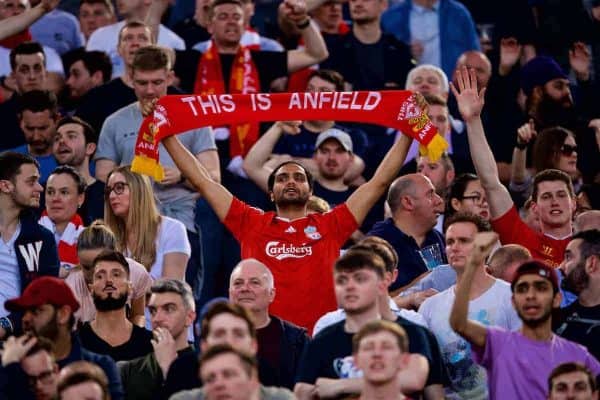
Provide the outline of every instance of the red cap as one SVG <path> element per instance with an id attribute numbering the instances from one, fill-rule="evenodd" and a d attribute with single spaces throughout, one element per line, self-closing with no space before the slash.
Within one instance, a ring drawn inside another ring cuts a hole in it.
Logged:
<path id="1" fill-rule="evenodd" d="M 12 312 L 17 311 L 22 311 L 40 306 L 46 304 L 51 304 L 59 307 L 65 305 L 69 305 L 73 313 L 78 310 L 80 306 L 71 289 L 63 280 L 55 277 L 43 276 L 32 281 L 25 289 L 22 295 L 17 298 L 7 300 L 4 305 L 7 310 Z"/>
<path id="2" fill-rule="evenodd" d="M 555 292 L 559 292 L 559 285 L 558 276 L 556 270 L 552 267 L 540 261 L 536 260 L 531 260 L 533 261 L 528 261 L 519 266 L 515 272 L 512 281 L 511 288 L 514 292 L 514 288 L 519 278 L 524 275 L 530 274 L 534 274 L 542 277 L 548 280 L 552 283 L 553 288 Z"/>

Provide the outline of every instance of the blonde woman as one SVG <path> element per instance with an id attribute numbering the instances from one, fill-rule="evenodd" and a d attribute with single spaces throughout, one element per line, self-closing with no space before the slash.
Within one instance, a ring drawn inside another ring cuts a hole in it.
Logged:
<path id="1" fill-rule="evenodd" d="M 130 166 L 121 166 L 113 170 L 108 176 L 105 191 L 105 222 L 115 235 L 117 240 L 117 249 L 145 266 L 154 280 L 161 278 L 171 278 L 185 281 L 185 271 L 191 252 L 185 226 L 179 221 L 159 214 L 154 198 L 151 184 L 147 177 L 131 172 Z"/>

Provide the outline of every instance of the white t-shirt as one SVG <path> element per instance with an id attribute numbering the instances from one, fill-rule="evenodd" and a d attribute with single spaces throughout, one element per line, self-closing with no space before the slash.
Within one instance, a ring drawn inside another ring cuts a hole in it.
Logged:
<path id="1" fill-rule="evenodd" d="M 316 334 L 325 328 L 333 324 L 346 319 L 346 315 L 344 310 L 340 308 L 337 310 L 329 312 L 320 317 L 313 329 L 312 337 L 316 336 Z M 394 301 L 390 297 L 389 304 L 391 309 L 396 315 L 404 318 L 416 324 L 427 328 L 426 322 L 420 314 L 414 311 L 399 308 Z"/>
<path id="2" fill-rule="evenodd" d="M 424 318 L 428 327 L 435 335 L 439 343 L 443 361 L 447 366 L 452 384 L 451 391 L 446 393 L 446 398 L 453 399 L 467 398 L 472 399 L 488 399 L 486 370 L 474 362 L 471 357 L 471 344 L 451 329 L 449 322 L 449 318 L 455 298 L 455 284 L 452 287 L 425 300 L 418 311 Z M 512 305 L 510 285 L 504 281 L 496 279 L 494 284 L 485 292 L 477 298 L 469 302 L 468 319 L 476 321 L 486 326 L 498 326 L 508 330 L 518 330 L 521 326 L 521 322 Z"/>
<path id="3" fill-rule="evenodd" d="M 161 222 L 159 226 L 155 243 L 156 245 L 156 258 L 154 263 L 149 270 L 153 280 L 161 278 L 163 273 L 163 264 L 165 255 L 171 253 L 184 253 L 189 257 L 191 254 L 191 249 L 184 224 L 179 221 L 169 217 L 161 216 Z M 126 256 L 132 256 L 128 250 Z"/>
<path id="4" fill-rule="evenodd" d="M 117 23 L 109 25 L 99 28 L 92 33 L 87 43 L 86 48 L 87 51 L 97 50 L 106 52 L 109 56 L 113 65 L 113 69 L 112 74 L 113 78 L 121 76 L 125 71 L 124 63 L 117 50 L 119 32 L 125 24 L 125 20 Z M 160 24 L 157 44 L 161 46 L 172 48 L 176 50 L 185 50 L 185 44 L 184 40 L 172 31 Z"/>

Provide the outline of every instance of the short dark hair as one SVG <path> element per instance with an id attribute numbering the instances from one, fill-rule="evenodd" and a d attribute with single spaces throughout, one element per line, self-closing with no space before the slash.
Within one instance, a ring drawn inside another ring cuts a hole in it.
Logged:
<path id="1" fill-rule="evenodd" d="M 533 201 L 537 202 L 538 197 L 539 193 L 539 184 L 543 182 L 554 181 L 559 181 L 564 183 L 567 187 L 568 192 L 571 198 L 574 198 L 574 192 L 573 185 L 571 179 L 568 174 L 560 170 L 554 169 L 547 169 L 537 173 L 534 178 L 532 188 L 532 196 Z"/>
<path id="2" fill-rule="evenodd" d="M 243 307 L 239 305 L 224 301 L 222 302 L 217 302 L 210 307 L 206 313 L 201 323 L 201 331 L 200 336 L 201 340 L 206 340 L 210 332 L 209 326 L 212 319 L 221 314 L 230 314 L 245 321 L 248 327 L 249 333 L 252 338 L 256 339 L 257 335 L 255 326 L 247 310 Z"/>
<path id="3" fill-rule="evenodd" d="M 470 182 L 477 181 L 479 180 L 478 176 L 474 174 L 470 173 L 462 173 L 457 176 L 454 180 L 450 186 L 446 197 L 445 218 L 448 218 L 457 212 L 455 211 L 451 205 L 452 199 L 462 200 L 467 187 Z"/>
<path id="4" fill-rule="evenodd" d="M 28 41 L 30 42 L 24 42 L 19 44 L 11 50 L 9 55 L 11 68 L 14 71 L 16 67 L 16 57 L 19 55 L 30 55 L 40 53 L 43 55 L 44 65 L 46 64 L 46 56 L 44 52 L 43 48 L 40 43 L 34 42 Z"/>
<path id="5" fill-rule="evenodd" d="M 68 124 L 75 124 L 80 125 L 83 129 L 85 140 L 86 144 L 92 143 L 96 144 L 98 141 L 98 136 L 94 128 L 88 123 L 82 119 L 76 116 L 67 116 L 69 117 L 64 117 L 59 120 L 56 127 L 57 131 L 61 126 Z"/>
<path id="6" fill-rule="evenodd" d="M 345 86 L 344 77 L 338 72 L 334 70 L 328 69 L 318 69 L 311 72 L 307 80 L 308 83 L 312 78 L 317 77 L 323 80 L 335 85 L 335 91 L 345 91 Z"/>
<path id="7" fill-rule="evenodd" d="M 91 75 L 99 71 L 102 73 L 103 84 L 111 80 L 112 74 L 112 63 L 108 55 L 102 51 L 87 51 L 83 49 L 78 49 L 69 54 L 69 67 L 77 61 L 81 61 L 88 72 Z"/>
<path id="8" fill-rule="evenodd" d="M 113 250 L 103 250 L 99 255 L 95 257 L 92 264 L 94 269 L 98 263 L 103 262 L 115 262 L 121 265 L 126 272 L 128 277 L 130 274 L 130 270 L 129 265 L 126 259 L 123 254 L 117 251 Z"/>
<path id="9" fill-rule="evenodd" d="M 384 260 L 377 253 L 370 249 L 369 250 L 363 249 L 353 249 L 351 248 L 342 255 L 334 264 L 334 273 L 347 272 L 352 272 L 363 269 L 367 269 L 375 272 L 380 279 L 383 279 L 386 269 Z"/>
<path id="10" fill-rule="evenodd" d="M 110 397 L 108 386 L 108 380 L 103 370 L 97 365 L 91 362 L 85 361 L 76 361 L 69 364 L 64 368 L 61 371 L 59 378 L 57 391 L 60 396 L 67 388 L 86 382 L 93 382 L 99 385 L 103 393 L 103 400 L 108 400 Z"/>
<path id="11" fill-rule="evenodd" d="M 359 351 L 360 342 L 366 337 L 381 332 L 391 332 L 396 338 L 398 346 L 402 352 L 407 352 L 409 341 L 406 331 L 398 324 L 390 321 L 382 320 L 375 320 L 364 325 L 352 338 L 352 351 L 354 355 Z"/>
<path id="12" fill-rule="evenodd" d="M 233 4 L 243 8 L 243 4 L 242 1 L 238 0 L 216 0 L 212 1 L 208 9 L 208 18 L 211 19 L 214 17 L 214 11 L 216 7 L 225 4 Z"/>
<path id="13" fill-rule="evenodd" d="M 185 308 L 189 310 L 195 311 L 195 303 L 193 293 L 190 286 L 187 282 L 177 279 L 163 278 L 155 281 L 150 288 L 149 294 L 156 294 L 171 293 L 179 295 Z"/>
<path id="14" fill-rule="evenodd" d="M 99 4 L 103 5 L 108 9 L 111 14 L 115 15 L 115 12 L 114 7 L 111 1 L 107 0 L 81 0 L 80 4 L 80 8 L 82 4 Z"/>
<path id="15" fill-rule="evenodd" d="M 256 357 L 243 351 L 234 348 L 228 344 L 219 344 L 212 346 L 202 353 L 199 359 L 199 369 L 200 371 L 204 364 L 219 356 L 226 354 L 232 354 L 238 357 L 244 369 L 247 373 L 249 377 L 254 373 L 257 373 L 258 369 L 258 363 Z"/>
<path id="16" fill-rule="evenodd" d="M 592 392 L 595 392 L 597 389 L 597 385 L 596 378 L 592 372 L 584 365 L 579 363 L 573 362 L 566 362 L 568 363 L 563 363 L 554 368 L 548 378 L 548 392 L 551 393 L 553 388 L 553 380 L 558 376 L 575 372 L 582 372 L 587 376 L 588 382 Z"/>
<path id="17" fill-rule="evenodd" d="M 349 249 L 362 249 L 368 251 L 372 251 L 381 257 L 384 262 L 386 271 L 389 272 L 394 272 L 397 268 L 399 259 L 396 251 L 392 245 L 386 240 L 377 236 L 367 236 Z"/>
<path id="18" fill-rule="evenodd" d="M 38 161 L 30 155 L 9 151 L 5 151 L 0 153 L 0 180 L 12 180 L 20 173 L 20 169 L 22 165 L 27 164 L 32 164 L 36 166 L 39 171 L 40 166 Z"/>
<path id="19" fill-rule="evenodd" d="M 153 71 L 165 69 L 170 71 L 171 67 L 171 62 L 167 52 L 164 48 L 154 45 L 142 47 L 136 50 L 132 64 L 132 71 L 138 70 L 145 71 Z"/>
<path id="20" fill-rule="evenodd" d="M 274 184 L 276 175 L 279 170 L 286 165 L 291 164 L 296 165 L 302 168 L 307 178 L 307 182 L 311 191 L 313 189 L 314 179 L 311 173 L 300 163 L 296 161 L 285 161 L 280 164 L 272 171 L 268 177 L 267 186 L 270 193 L 273 189 Z"/>
<path id="21" fill-rule="evenodd" d="M 490 222 L 484 219 L 480 216 L 476 214 L 465 212 L 460 212 L 451 216 L 445 224 L 447 230 L 452 225 L 458 223 L 471 223 L 476 226 L 478 232 L 492 232 L 492 227 Z"/>
<path id="22" fill-rule="evenodd" d="M 124 26 L 119 30 L 118 39 L 118 44 L 120 44 L 122 39 L 122 35 L 123 33 L 126 29 L 135 28 L 144 28 L 148 30 L 151 34 L 151 29 L 148 25 L 143 22 L 139 20 L 132 20 L 127 22 L 126 22 Z M 151 37 L 152 39 L 152 34 Z"/>
<path id="23" fill-rule="evenodd" d="M 588 230 L 582 231 L 572 236 L 571 240 L 579 239 L 582 240 L 581 244 L 579 246 L 580 259 L 585 260 L 591 256 L 595 256 L 600 257 L 600 229 L 592 229 Z"/>
<path id="24" fill-rule="evenodd" d="M 71 166 L 67 165 L 60 165 L 51 172 L 50 176 L 54 175 L 65 174 L 69 175 L 75 182 L 77 188 L 78 194 L 84 194 L 86 189 L 87 183 L 83 177 L 76 169 Z"/>
<path id="25" fill-rule="evenodd" d="M 58 112 L 58 103 L 56 95 L 52 92 L 47 90 L 34 90 L 21 94 L 18 98 L 17 113 L 20 120 L 22 114 L 25 110 L 36 113 L 48 110 L 51 117 L 55 117 Z"/>

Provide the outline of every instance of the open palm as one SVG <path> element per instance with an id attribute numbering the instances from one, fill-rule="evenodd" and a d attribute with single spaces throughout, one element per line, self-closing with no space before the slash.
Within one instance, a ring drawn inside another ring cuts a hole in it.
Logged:
<path id="1" fill-rule="evenodd" d="M 456 82 L 451 84 L 451 89 L 456 99 L 459 111 L 464 121 L 468 121 L 472 119 L 480 116 L 484 103 L 484 96 L 485 88 L 478 92 L 477 83 L 475 72 L 472 68 L 468 71 L 466 67 L 462 67 L 456 74 Z"/>

